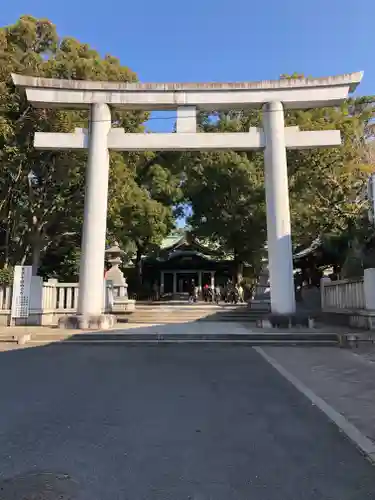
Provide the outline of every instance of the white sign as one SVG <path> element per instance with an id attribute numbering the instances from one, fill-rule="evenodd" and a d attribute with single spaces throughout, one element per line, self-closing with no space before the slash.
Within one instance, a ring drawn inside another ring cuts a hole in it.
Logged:
<path id="1" fill-rule="evenodd" d="M 32 273 L 32 266 L 15 266 L 14 270 L 13 285 L 12 305 L 11 318 L 26 318 L 29 316 L 30 300 L 30 293 Z"/>

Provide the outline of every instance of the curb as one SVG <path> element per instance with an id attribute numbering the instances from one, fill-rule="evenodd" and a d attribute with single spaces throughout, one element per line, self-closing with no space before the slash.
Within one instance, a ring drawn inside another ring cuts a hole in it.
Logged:
<path id="1" fill-rule="evenodd" d="M 367 437 L 355 426 L 351 423 L 341 414 L 321 398 L 318 396 L 302 382 L 288 371 L 273 358 L 270 356 L 260 347 L 255 347 L 252 348 L 257 352 L 274 368 L 298 390 L 305 396 L 327 416 L 349 439 L 374 465 L 375 463 L 375 443 Z"/>
<path id="2" fill-rule="evenodd" d="M 270 347 L 302 346 L 315 347 L 319 346 L 330 347 L 336 347 L 329 342 L 324 343 L 310 342 L 299 343 L 295 341 L 285 341 L 281 342 L 269 341 L 236 340 L 204 339 L 176 339 L 174 340 L 170 339 L 164 340 L 152 339 L 144 340 L 140 339 L 108 340 L 87 340 L 83 339 L 73 340 L 54 340 L 35 339 L 26 343 L 30 346 L 45 345 L 45 344 L 66 345 L 80 344 L 91 345 L 139 345 L 143 344 L 150 345 L 183 344 L 202 344 L 207 346 L 212 344 L 229 345 L 246 345 L 251 347 L 263 345 Z"/>

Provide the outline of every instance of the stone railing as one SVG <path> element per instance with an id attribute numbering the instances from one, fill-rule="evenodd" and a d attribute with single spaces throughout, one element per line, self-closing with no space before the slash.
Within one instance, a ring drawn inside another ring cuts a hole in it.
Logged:
<path id="1" fill-rule="evenodd" d="M 79 283 L 61 283 L 55 280 L 50 280 L 43 284 L 44 299 L 47 309 L 50 303 L 52 308 L 56 310 L 56 311 L 69 313 L 77 311 L 79 290 Z M 121 296 L 124 288 L 120 286 L 112 285 L 113 295 L 114 299 Z"/>
<path id="2" fill-rule="evenodd" d="M 36 281 L 31 285 L 35 287 L 30 294 L 34 298 L 30 311 L 29 318 L 15 321 L 16 324 L 52 325 L 57 324 L 60 317 L 66 315 L 73 314 L 77 311 L 79 290 L 79 283 L 61 283 L 56 280 L 51 279 L 43 283 L 40 277 L 32 277 Z M 124 313 L 133 311 L 135 306 L 135 301 L 123 299 L 124 287 L 108 284 L 106 288 L 106 298 L 103 297 L 103 309 L 105 312 Z M 7 325 L 11 324 L 12 293 L 12 286 L 0 286 L 0 325 Z M 40 299 L 35 299 L 39 292 Z"/>
<path id="3" fill-rule="evenodd" d="M 331 281 L 325 277 L 321 281 L 321 301 L 322 311 L 327 319 L 337 321 L 341 324 L 349 324 L 350 326 L 374 330 L 375 328 L 375 269 L 365 269 L 363 278 L 347 280 Z"/>
<path id="4" fill-rule="evenodd" d="M 10 321 L 11 310 L 12 296 L 12 286 L 0 286 L 0 325 L 8 325 Z"/>
<path id="5" fill-rule="evenodd" d="M 61 283 L 57 282 L 51 289 L 51 294 L 54 300 L 55 310 L 59 312 L 62 311 L 69 313 L 74 312 L 77 310 L 78 303 L 79 285 L 78 283 Z M 44 289 L 48 289 L 49 282 L 46 287 L 44 283 Z"/>
<path id="6" fill-rule="evenodd" d="M 11 307 L 12 293 L 12 287 L 10 286 L 1 286 L 0 289 L 0 313 L 3 311 L 10 311 Z"/>
<path id="7" fill-rule="evenodd" d="M 321 286 L 321 298 L 322 310 L 327 312 L 342 311 L 365 310 L 364 278 L 359 279 L 351 280 L 343 280 L 333 281 L 322 279 Z"/>

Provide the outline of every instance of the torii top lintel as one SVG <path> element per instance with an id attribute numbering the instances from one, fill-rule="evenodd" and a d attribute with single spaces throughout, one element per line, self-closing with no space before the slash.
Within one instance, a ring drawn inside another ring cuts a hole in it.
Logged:
<path id="1" fill-rule="evenodd" d="M 135 83 L 53 79 L 12 74 L 14 85 L 25 89 L 29 101 L 36 107 L 46 107 L 85 108 L 94 103 L 106 103 L 115 108 L 124 109 L 161 110 L 175 109 L 181 106 L 193 106 L 203 110 L 259 108 L 266 102 L 281 101 L 285 108 L 296 109 L 339 105 L 357 87 L 363 76 L 363 71 L 341 75 L 319 78 L 306 78 L 271 80 L 255 82 L 212 83 Z"/>

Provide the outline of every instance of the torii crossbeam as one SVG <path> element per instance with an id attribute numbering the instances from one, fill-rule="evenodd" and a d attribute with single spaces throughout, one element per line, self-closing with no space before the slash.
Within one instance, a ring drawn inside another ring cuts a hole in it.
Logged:
<path id="1" fill-rule="evenodd" d="M 192 83 L 152 84 L 99 82 L 49 79 L 12 75 L 15 84 L 25 89 L 29 100 L 35 107 L 90 108 L 89 130 L 76 129 L 74 133 L 36 133 L 34 144 L 38 149 L 88 149 L 84 219 L 80 273 L 80 289 L 78 313 L 84 317 L 100 316 L 102 309 L 102 291 L 108 192 L 109 150 L 124 151 L 157 151 L 264 150 L 268 248 L 271 291 L 271 307 L 273 312 L 281 314 L 291 314 L 295 312 L 295 305 L 286 149 L 300 149 L 337 146 L 341 145 L 340 132 L 335 130 L 313 131 L 301 131 L 296 127 L 284 127 L 284 108 L 300 109 L 338 105 L 353 91 L 363 78 L 360 72 L 327 78 L 282 80 L 272 81 L 232 83 Z M 150 134 L 126 133 L 121 129 L 111 127 L 111 108 L 124 109 L 160 110 L 177 109 L 177 133 L 158 133 Z M 251 128 L 248 133 L 197 133 L 196 114 L 198 110 L 213 110 L 263 108 L 263 128 Z"/>

